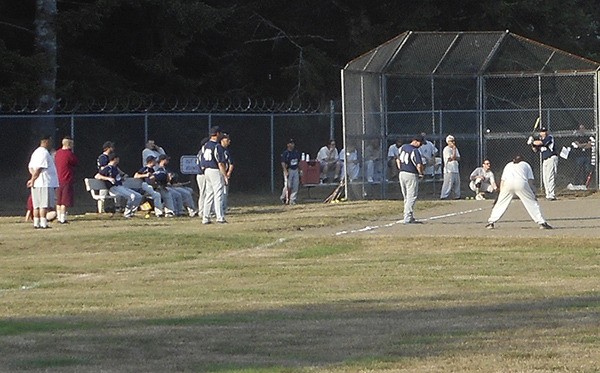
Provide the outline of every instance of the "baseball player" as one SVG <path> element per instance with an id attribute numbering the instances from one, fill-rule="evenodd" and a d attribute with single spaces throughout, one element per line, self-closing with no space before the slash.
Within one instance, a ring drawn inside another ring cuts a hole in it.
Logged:
<path id="1" fill-rule="evenodd" d="M 127 200 L 127 204 L 124 213 L 124 218 L 130 218 L 134 216 L 142 200 L 142 195 L 137 192 L 122 185 L 122 177 L 119 168 L 118 169 L 119 157 L 114 153 L 109 154 L 109 161 L 108 165 L 101 169 L 94 177 L 97 179 L 106 181 L 107 186 L 112 194 L 119 196 Z"/>
<path id="2" fill-rule="evenodd" d="M 476 193 L 475 200 L 485 200 L 485 192 L 492 193 L 497 190 L 497 186 L 493 172 L 491 170 L 491 163 L 487 158 L 483 163 L 481 167 L 477 167 L 470 175 L 470 183 L 469 185 L 470 189 Z"/>
<path id="3" fill-rule="evenodd" d="M 225 160 L 226 168 L 226 176 L 228 183 L 225 185 L 222 202 L 224 212 L 228 211 L 228 202 L 229 186 L 229 182 L 231 178 L 232 173 L 235 167 L 234 165 L 234 161 L 229 148 L 231 141 L 229 134 L 224 133 L 220 141 L 221 145 L 224 149 Z"/>
<path id="4" fill-rule="evenodd" d="M 162 217 L 164 213 L 163 208 L 163 203 L 162 198 L 160 193 L 154 189 L 153 185 L 156 185 L 154 174 L 154 168 L 156 165 L 156 159 L 153 155 L 149 155 L 146 160 L 146 165 L 139 170 L 134 174 L 134 178 L 138 178 L 143 180 L 142 185 L 142 189 L 147 195 L 151 196 L 154 204 L 155 216 L 158 217 Z"/>
<path id="5" fill-rule="evenodd" d="M 97 167 L 98 171 L 107 166 L 109 162 L 109 155 L 114 152 L 114 143 L 110 141 L 106 141 L 103 145 L 103 151 L 97 158 Z"/>
<path id="6" fill-rule="evenodd" d="M 281 164 L 283 172 L 284 182 L 283 190 L 280 198 L 283 204 L 295 205 L 299 186 L 299 170 L 298 168 L 301 155 L 295 148 L 295 139 L 290 139 L 287 144 L 286 150 L 281 155 Z"/>
<path id="7" fill-rule="evenodd" d="M 533 172 L 530 165 L 518 154 L 514 159 L 505 166 L 501 178 L 500 190 L 498 198 L 492 210 L 486 226 L 487 229 L 494 229 L 496 222 L 502 217 L 515 195 L 517 195 L 523 204 L 532 219 L 539 225 L 540 229 L 552 229 L 552 227 L 547 223 L 542 214 L 534 192 L 534 187 L 533 183 L 534 179 Z"/>
<path id="8" fill-rule="evenodd" d="M 444 171 L 443 172 L 443 183 L 441 191 L 440 200 L 448 199 L 451 193 L 454 194 L 454 199 L 460 199 L 461 194 L 460 185 L 459 163 L 460 159 L 460 153 L 456 145 L 455 139 L 452 135 L 448 135 L 446 139 L 447 146 L 443 150 Z"/>
<path id="9" fill-rule="evenodd" d="M 412 139 L 411 143 L 402 145 L 399 152 L 399 155 L 396 161 L 399 171 L 399 180 L 404 202 L 404 218 L 403 222 L 406 224 L 421 223 L 414 218 L 414 207 L 418 194 L 418 188 L 419 178 L 422 178 L 424 174 L 424 167 L 419 149 L 424 142 L 424 138 L 419 134 Z"/>
<path id="10" fill-rule="evenodd" d="M 201 157 L 201 166 L 204 171 L 205 179 L 205 194 L 203 211 L 202 224 L 210 224 L 210 218 L 211 208 L 214 202 L 214 208 L 217 220 L 217 223 L 228 223 L 225 219 L 225 213 L 222 208 L 222 203 L 223 191 L 228 182 L 226 175 L 224 148 L 219 143 L 222 132 L 218 126 L 214 126 L 210 128 L 209 134 L 210 138 L 208 142 L 204 145 Z"/>
<path id="11" fill-rule="evenodd" d="M 533 149 L 541 151 L 543 170 L 543 181 L 546 198 L 548 200 L 556 200 L 555 191 L 555 179 L 557 171 L 558 161 L 558 156 L 555 150 L 555 144 L 553 136 L 549 134 L 546 127 L 542 127 L 540 130 L 540 139 L 533 141 L 532 145 Z"/>
<path id="12" fill-rule="evenodd" d="M 200 149 L 197 155 L 197 163 L 199 167 L 199 172 L 196 177 L 198 188 L 198 215 L 203 218 L 203 212 L 205 196 L 205 191 L 206 187 L 204 171 L 200 165 L 201 163 L 202 154 L 204 145 L 210 140 L 207 136 L 201 140 L 200 145 Z"/>

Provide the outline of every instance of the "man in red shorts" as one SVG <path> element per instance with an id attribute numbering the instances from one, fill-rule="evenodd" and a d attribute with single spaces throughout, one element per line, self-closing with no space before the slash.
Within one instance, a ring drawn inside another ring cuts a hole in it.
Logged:
<path id="1" fill-rule="evenodd" d="M 74 198 L 74 190 L 73 186 L 74 182 L 74 170 L 78 163 L 78 159 L 73 152 L 74 141 L 69 137 L 65 137 L 62 141 L 62 148 L 57 151 L 55 155 L 55 163 L 58 175 L 59 185 L 56 195 L 57 199 L 56 208 L 58 223 L 63 224 L 68 223 L 67 218 L 67 207 L 72 207 Z"/>

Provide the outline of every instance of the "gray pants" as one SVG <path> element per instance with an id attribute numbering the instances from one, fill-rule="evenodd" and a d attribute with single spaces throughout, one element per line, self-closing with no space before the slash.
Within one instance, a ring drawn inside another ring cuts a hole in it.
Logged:
<path id="1" fill-rule="evenodd" d="M 554 155 L 543 161 L 543 181 L 545 193 L 547 199 L 555 199 L 555 177 L 557 172 L 558 160 L 558 156 Z"/>
<path id="2" fill-rule="evenodd" d="M 419 183 L 417 174 L 401 171 L 399 175 L 399 180 L 402 193 L 404 200 L 404 223 L 410 223 L 414 218 L 414 206 L 417 199 Z"/>
<path id="3" fill-rule="evenodd" d="M 205 180 L 205 175 L 203 174 L 199 174 L 196 176 L 196 180 L 198 185 L 198 195 L 199 193 L 198 202 L 198 210 L 199 208 L 198 214 L 201 218 L 203 215 L 203 213 L 205 194 L 206 185 Z"/>
<path id="4" fill-rule="evenodd" d="M 282 201 L 286 200 L 286 195 L 289 191 L 289 201 L 286 201 L 290 204 L 295 204 L 296 202 L 299 186 L 299 169 L 289 170 L 287 179 L 284 178 L 284 186 L 282 192 L 281 199 Z"/>
<path id="5" fill-rule="evenodd" d="M 124 213 L 124 217 L 130 217 L 134 215 L 138 208 L 141 202 L 142 198 L 141 194 L 131 189 L 125 187 L 121 185 L 117 186 L 110 187 L 110 193 L 123 198 L 127 201 L 126 206 Z"/>
<path id="6" fill-rule="evenodd" d="M 446 171 L 443 175 L 443 183 L 440 198 L 443 199 L 449 198 L 450 194 L 453 194 L 454 198 L 458 199 L 461 197 L 460 182 L 460 174 L 458 173 L 450 172 L 446 173 Z"/>
<path id="7" fill-rule="evenodd" d="M 209 222 L 210 218 L 211 208 L 214 203 L 214 208 L 217 219 L 217 221 L 224 221 L 225 219 L 224 213 L 222 207 L 222 200 L 224 184 L 224 177 L 218 169 L 205 169 L 205 194 L 203 212 L 203 222 Z"/>

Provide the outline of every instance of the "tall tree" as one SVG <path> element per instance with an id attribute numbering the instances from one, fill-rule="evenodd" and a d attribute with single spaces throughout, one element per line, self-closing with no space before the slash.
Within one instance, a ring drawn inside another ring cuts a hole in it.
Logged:
<path id="1" fill-rule="evenodd" d="M 39 79 L 41 90 L 39 100 L 40 109 L 46 111 L 52 111 L 55 105 L 56 99 L 57 58 L 57 39 L 55 25 L 57 13 L 57 7 L 56 0 L 36 0 L 35 31 L 35 47 L 42 61 Z"/>

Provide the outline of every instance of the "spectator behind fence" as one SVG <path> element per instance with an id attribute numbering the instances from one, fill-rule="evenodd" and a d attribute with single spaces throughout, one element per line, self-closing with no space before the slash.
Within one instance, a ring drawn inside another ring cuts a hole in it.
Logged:
<path id="1" fill-rule="evenodd" d="M 154 140 L 149 140 L 146 142 L 146 146 L 142 151 L 142 166 L 146 166 L 146 160 L 147 160 L 149 156 L 152 156 L 156 159 L 158 159 L 160 155 L 166 155 L 166 153 L 163 148 L 157 145 L 156 145 Z"/>
<path id="2" fill-rule="evenodd" d="M 447 145 L 443 150 L 444 171 L 443 176 L 443 183 L 441 191 L 440 200 L 448 199 L 452 193 L 454 199 L 460 199 L 461 195 L 460 184 L 460 176 L 459 169 L 460 153 L 456 145 L 455 139 L 452 135 L 448 135 L 446 139 Z"/>
<path id="3" fill-rule="evenodd" d="M 329 182 L 330 174 L 335 182 L 339 181 L 341 166 L 341 158 L 336 147 L 336 142 L 332 138 L 328 143 L 328 144 L 322 147 L 319 151 L 317 155 L 317 159 L 320 164 L 321 170 L 321 180 L 325 183 Z"/>

